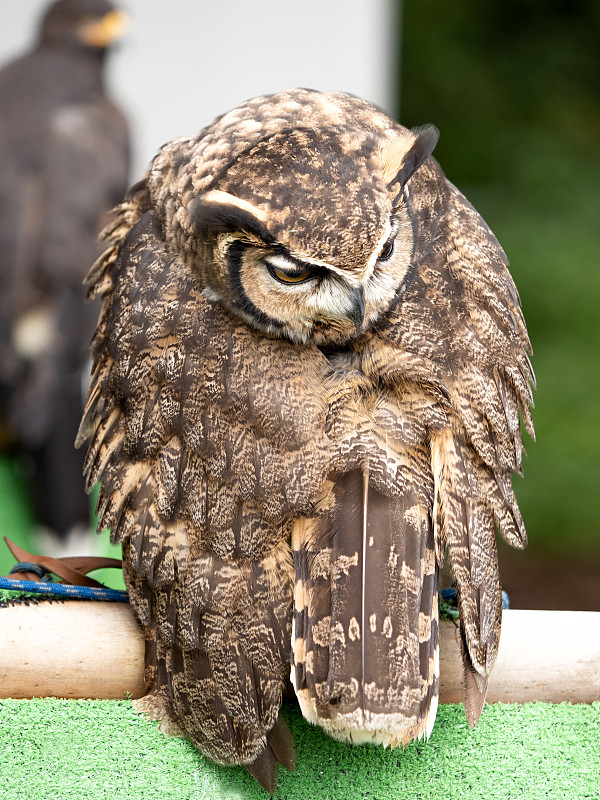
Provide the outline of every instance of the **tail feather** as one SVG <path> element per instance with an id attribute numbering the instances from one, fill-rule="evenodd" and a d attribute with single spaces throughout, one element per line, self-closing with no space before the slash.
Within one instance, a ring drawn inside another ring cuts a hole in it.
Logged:
<path id="1" fill-rule="evenodd" d="M 370 741 L 395 746 L 430 731 L 438 694 L 437 570 L 430 513 L 420 505 L 416 491 L 399 496 L 387 496 L 370 484 L 368 470 L 357 469 L 332 478 L 311 519 L 298 520 L 293 535 L 296 574 L 293 681 L 304 715 L 338 739 L 354 742 Z"/>
<path id="2" fill-rule="evenodd" d="M 247 770 L 255 779 L 269 794 L 273 795 L 275 791 L 277 783 L 277 761 L 268 743 L 255 760 L 244 765 Z"/>

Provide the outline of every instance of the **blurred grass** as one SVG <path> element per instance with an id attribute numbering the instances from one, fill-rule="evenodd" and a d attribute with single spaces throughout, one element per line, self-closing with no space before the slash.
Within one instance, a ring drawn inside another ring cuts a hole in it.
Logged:
<path id="1" fill-rule="evenodd" d="M 2 537 L 7 537 L 30 552 L 35 546 L 33 542 L 32 529 L 34 522 L 33 515 L 23 476 L 20 472 L 16 463 L 10 456 L 2 454 L 0 458 L 0 575 L 8 574 L 15 562 L 4 542 Z"/>

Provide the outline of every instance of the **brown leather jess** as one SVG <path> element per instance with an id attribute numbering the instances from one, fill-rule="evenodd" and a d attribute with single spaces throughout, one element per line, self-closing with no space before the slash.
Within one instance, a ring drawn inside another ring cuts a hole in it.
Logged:
<path id="1" fill-rule="evenodd" d="M 104 568 L 121 568 L 121 560 L 107 557 L 85 556 L 72 556 L 60 558 L 32 554 L 5 537 L 3 538 L 7 546 L 18 563 L 26 563 L 39 565 L 47 572 L 51 572 L 61 579 L 60 583 L 90 587 L 103 588 L 102 584 L 94 579 L 89 577 L 87 573 L 94 570 Z M 24 569 L 17 574 L 13 573 L 5 577 L 33 581 L 41 581 L 40 576 L 35 572 Z"/>

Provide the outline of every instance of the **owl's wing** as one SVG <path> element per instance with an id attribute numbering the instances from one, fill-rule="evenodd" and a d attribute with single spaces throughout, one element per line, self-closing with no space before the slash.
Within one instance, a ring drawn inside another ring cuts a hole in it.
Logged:
<path id="1" fill-rule="evenodd" d="M 115 243 L 91 271 L 92 291 L 104 296 L 104 307 L 94 342 L 95 367 L 79 440 L 91 439 L 86 465 L 88 488 L 100 480 L 99 529 L 110 527 L 113 539 L 122 543 L 125 575 L 132 604 L 139 619 L 157 642 L 156 706 L 166 699 L 166 711 L 158 712 L 169 722 L 174 717 L 203 752 L 220 763 L 244 763 L 266 787 L 273 791 L 277 759 L 292 769 L 294 761 L 292 741 L 278 718 L 283 682 L 288 678 L 293 577 L 289 538 L 289 508 L 310 504 L 306 490 L 321 479 L 319 434 L 325 412 L 311 386 L 302 348 L 257 335 L 203 295 L 191 269 L 168 254 L 142 184 L 123 207 L 109 234 Z"/>
<path id="2" fill-rule="evenodd" d="M 80 284 L 89 265 L 100 254 L 96 237 L 107 221 L 107 216 L 112 207 L 122 199 L 127 187 L 129 160 L 128 130 L 124 117 L 116 106 L 105 97 L 99 97 L 90 102 L 58 107 L 52 113 L 48 122 L 48 133 L 43 144 L 44 154 L 41 178 L 43 182 L 43 208 L 37 256 L 36 277 L 52 289 L 70 283 Z"/>
<path id="3" fill-rule="evenodd" d="M 534 377 L 527 353 L 531 351 L 518 295 L 507 268 L 505 255 L 487 225 L 459 191 L 446 180 L 432 158 L 410 183 L 416 230 L 415 268 L 378 333 L 387 344 L 410 355 L 414 379 L 434 384 L 449 401 L 449 425 L 431 433 L 431 464 L 435 485 L 433 514 L 436 546 L 441 556 L 447 548 L 457 588 L 464 653 L 467 715 L 472 726 L 477 721 L 485 697 L 488 676 L 497 654 L 501 619 L 501 595 L 495 537 L 496 528 L 512 546 L 524 547 L 526 534 L 511 484 L 511 474 L 521 472 L 523 448 L 519 416 L 530 436 L 534 436 L 530 409 Z"/>

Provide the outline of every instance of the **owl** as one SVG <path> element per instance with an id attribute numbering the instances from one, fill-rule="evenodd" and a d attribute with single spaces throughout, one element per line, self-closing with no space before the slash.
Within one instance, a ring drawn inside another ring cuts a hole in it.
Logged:
<path id="1" fill-rule="evenodd" d="M 298 89 L 246 101 L 195 136 L 172 140 L 159 151 L 145 177 L 131 189 L 104 235 L 111 245 L 87 275 L 91 296 L 104 299 L 93 347 L 93 377 L 77 443 L 90 440 L 86 463 L 88 489 L 100 481 L 99 522 L 121 545 L 129 599 L 149 641 L 151 686 L 141 706 L 170 730 L 181 729 L 207 757 L 221 764 L 242 764 L 272 793 L 279 763 L 294 769 L 293 741 L 278 710 L 290 679 L 304 716 L 340 741 L 397 746 L 430 734 L 436 714 L 439 680 L 437 575 L 447 557 L 458 593 L 467 716 L 472 727 L 480 715 L 500 636 L 501 599 L 495 531 L 516 547 L 524 547 L 526 535 L 510 481 L 522 464 L 521 418 L 532 437 L 530 347 L 519 299 L 502 250 L 486 224 L 431 157 L 438 135 L 433 126 L 409 130 L 369 103 L 350 95 Z"/>

